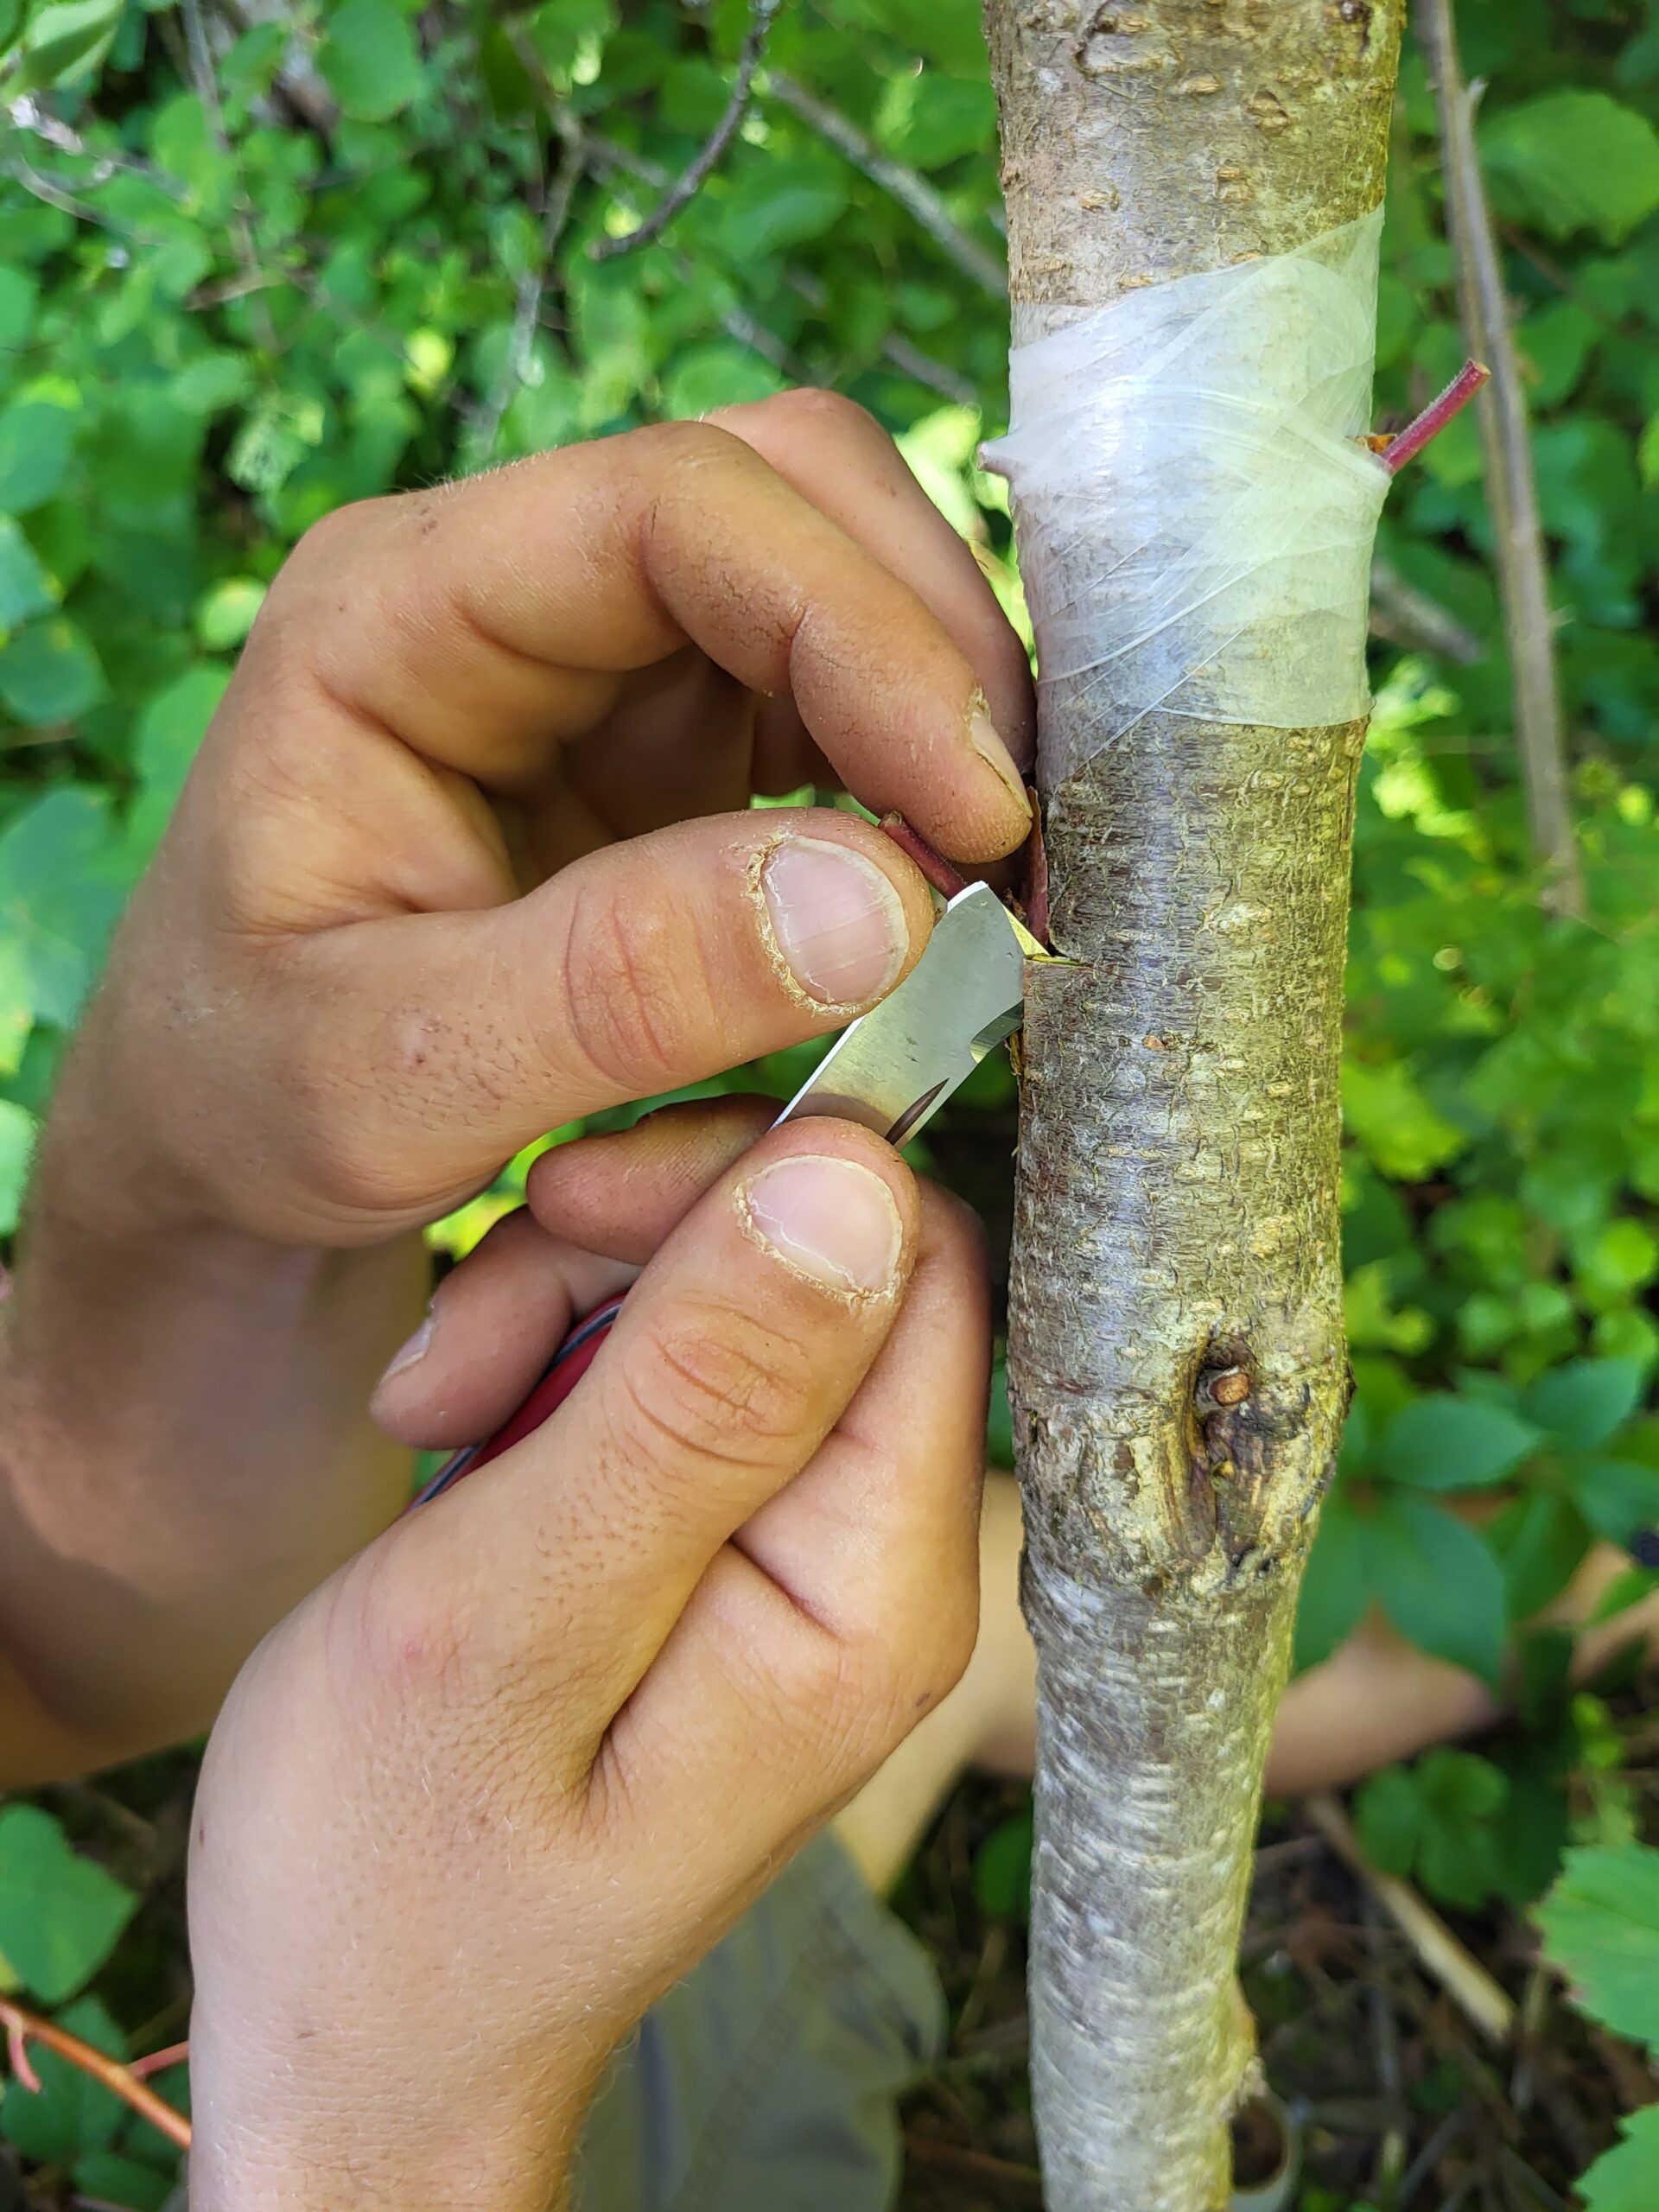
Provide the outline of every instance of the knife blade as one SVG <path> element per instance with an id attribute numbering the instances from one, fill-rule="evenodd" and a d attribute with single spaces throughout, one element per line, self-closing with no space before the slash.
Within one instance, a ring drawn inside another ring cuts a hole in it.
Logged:
<path id="1" fill-rule="evenodd" d="M 938 916 L 926 948 L 911 973 L 874 1007 L 849 1024 L 772 1127 L 810 1115 L 831 1115 L 855 1122 L 899 1147 L 915 1136 L 988 1055 L 1017 1030 L 1021 1021 L 1026 964 L 1053 959 L 986 884 L 972 884 L 956 894 Z M 533 1432 L 565 1399 L 593 1362 L 620 1311 L 626 1293 L 594 1310 L 572 1328 L 524 1402 L 491 1438 L 458 1451 L 429 1481 L 412 1503 L 425 1503 Z"/>

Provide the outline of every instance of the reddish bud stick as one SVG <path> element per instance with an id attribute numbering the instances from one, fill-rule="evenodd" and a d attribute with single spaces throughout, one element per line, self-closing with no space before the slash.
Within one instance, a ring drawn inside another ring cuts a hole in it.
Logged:
<path id="1" fill-rule="evenodd" d="M 1452 380 L 1415 419 L 1382 447 L 1379 458 L 1391 476 L 1416 456 L 1465 408 L 1490 378 L 1491 370 L 1477 361 L 1469 360 Z"/>
<path id="2" fill-rule="evenodd" d="M 966 887 L 966 880 L 897 811 L 883 817 L 879 827 L 912 861 L 931 887 L 948 900 Z"/>

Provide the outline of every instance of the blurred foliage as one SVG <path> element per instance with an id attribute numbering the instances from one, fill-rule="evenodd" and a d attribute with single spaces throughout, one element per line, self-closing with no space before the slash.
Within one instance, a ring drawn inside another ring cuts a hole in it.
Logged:
<path id="1" fill-rule="evenodd" d="M 1636 1841 L 1618 1846 L 1581 1848 L 1567 1853 L 1560 1875 L 1536 1912 L 1548 1960 L 1568 1977 L 1579 2005 L 1592 2018 L 1646 2047 L 1649 2061 L 1659 2052 L 1659 1850 Z M 1587 2212 L 1649 2212 L 1659 2173 L 1659 2105 L 1650 2105 L 1621 2123 L 1622 2141 L 1595 2162 L 1577 2185 Z"/>
<path id="2" fill-rule="evenodd" d="M 810 379 L 849 391 L 885 423 L 1019 620 L 1005 499 L 972 454 L 1005 420 L 1006 306 L 965 270 L 1000 251 L 995 128 L 976 0 L 798 0 L 781 10 L 752 111 L 715 174 L 655 245 L 596 259 L 647 214 L 721 118 L 748 16 L 744 0 L 561 0 L 510 12 L 473 0 L 0 0 L 0 1233 L 13 1225 L 32 1130 L 124 895 L 151 851 L 270 579 L 303 529 L 340 504 Z M 1374 1604 L 1422 1646 L 1494 1680 L 1520 1624 L 1560 1591 L 1596 1537 L 1624 1545 L 1659 1518 L 1659 1426 L 1641 1410 L 1659 1347 L 1659 651 L 1651 619 L 1659 552 L 1659 0 L 1461 0 L 1460 23 L 1532 399 L 1591 912 L 1580 924 L 1544 912 L 1527 848 L 1474 422 L 1456 423 L 1398 485 L 1382 531 L 1383 557 L 1478 642 L 1467 664 L 1379 647 L 1379 710 L 1358 801 L 1343 1198 L 1357 1402 L 1300 1623 L 1302 1658 L 1317 1659 Z M 1507 1765 L 1447 1752 L 1374 1783 L 1363 1814 L 1373 1848 L 1452 1903 L 1539 1894 L 1570 1834 L 1603 1842 L 1620 1801 L 1605 1707 L 1567 1691 L 1562 1656 L 1528 1636 L 1518 1652 L 1535 1725 Z M 1380 309 L 1378 421 L 1402 422 L 1462 359 L 1430 95 L 1421 56 L 1408 48 L 1398 111 Z M 29 1850 L 59 1864 L 45 1830 L 0 1827 L 0 1949 L 41 2002 L 76 2004 L 117 1901 L 64 1882 L 59 1964 L 26 1964 L 6 1903 Z M 47 2117 L 7 2097 L 0 2132 L 103 2164 L 93 2195 L 144 2204 L 143 2164 L 95 2099 L 58 2083 Z M 975 1142 L 1006 1181 L 1014 1086 L 997 1063 L 930 1135 L 931 1155 L 960 1180 Z M 787 102 L 793 79 L 937 199 L 927 228 Z M 1029 1839 L 1010 1828 L 982 1872 L 997 1910 L 1017 1910 Z M 522 1187 L 522 1164 L 437 1239 L 464 1249 Z M 786 1096 L 801 1058 L 786 1054 L 741 1078 Z M 1632 1568 L 1603 1610 L 1645 1595 L 1653 1579 Z M 992 1450 L 1009 1449 L 1001 1392 Z"/>

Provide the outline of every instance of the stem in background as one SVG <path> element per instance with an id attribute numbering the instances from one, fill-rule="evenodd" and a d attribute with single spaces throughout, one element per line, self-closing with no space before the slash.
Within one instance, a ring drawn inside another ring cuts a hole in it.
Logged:
<path id="1" fill-rule="evenodd" d="M 1529 412 L 1510 324 L 1502 266 L 1473 137 L 1474 95 L 1462 77 L 1452 0 L 1418 0 L 1420 28 L 1433 79 L 1440 128 L 1447 223 L 1458 264 L 1460 306 L 1467 341 L 1491 365 L 1491 380 L 1479 408 L 1486 476 L 1513 680 L 1516 741 L 1534 850 L 1549 874 L 1544 897 L 1554 912 L 1582 912 L 1583 888 L 1569 804 L 1548 573 L 1532 460 Z"/>
<path id="2" fill-rule="evenodd" d="M 788 76 L 774 71 L 769 78 L 769 95 L 809 126 L 867 176 L 900 203 L 957 269 L 994 297 L 1007 297 L 1007 274 L 1000 259 L 962 228 L 936 189 L 915 171 L 884 155 L 849 118 Z"/>
<path id="3" fill-rule="evenodd" d="M 192 2138 L 191 2121 L 149 2088 L 134 2069 L 116 2060 L 60 2026 L 8 1999 L 0 1999 L 0 2027 L 4 2029 L 13 2073 L 21 2084 L 38 2091 L 40 2086 L 27 2059 L 27 2044 L 31 2041 L 50 2050 L 106 2088 L 181 2150 L 188 2151 Z M 183 2055 L 181 2050 L 157 2055 L 157 2060 Z"/>
<path id="4" fill-rule="evenodd" d="M 742 48 L 727 108 L 704 146 L 651 213 L 636 228 L 622 236 L 596 242 L 590 249 L 592 258 L 601 261 L 626 254 L 655 240 L 696 196 L 726 154 L 747 111 L 753 85 L 780 0 L 751 0 L 751 22 Z"/>

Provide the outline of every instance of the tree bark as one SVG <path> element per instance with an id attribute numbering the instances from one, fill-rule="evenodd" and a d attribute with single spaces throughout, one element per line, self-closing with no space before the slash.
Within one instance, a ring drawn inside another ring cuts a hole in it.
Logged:
<path id="1" fill-rule="evenodd" d="M 1364 724 L 1311 729 L 1212 725 L 1154 710 L 1045 797 L 1055 946 L 1073 962 L 1035 975 L 1027 1007 L 1009 1361 L 1027 1516 L 1026 1601 L 1040 1659 L 1038 1828 L 1032 1953 L 1033 2084 L 1048 2203 L 1058 2212 L 1217 2212 L 1230 2196 L 1229 2118 L 1254 2083 L 1253 2032 L 1233 1974 L 1268 1733 L 1285 1678 L 1296 1588 L 1346 1409 L 1338 1216 L 1338 1057 L 1353 785 Z M 1381 200 L 1403 0 L 985 0 L 1001 123 L 1016 343 L 1039 336 L 1139 287 L 1290 250 L 1376 209 Z M 1020 509 L 1022 542 L 1047 531 L 1051 593 L 1089 588 L 1099 545 L 1076 544 L 1077 521 Z M 1064 757 L 1080 688 L 1042 686 L 1045 757 Z"/>

